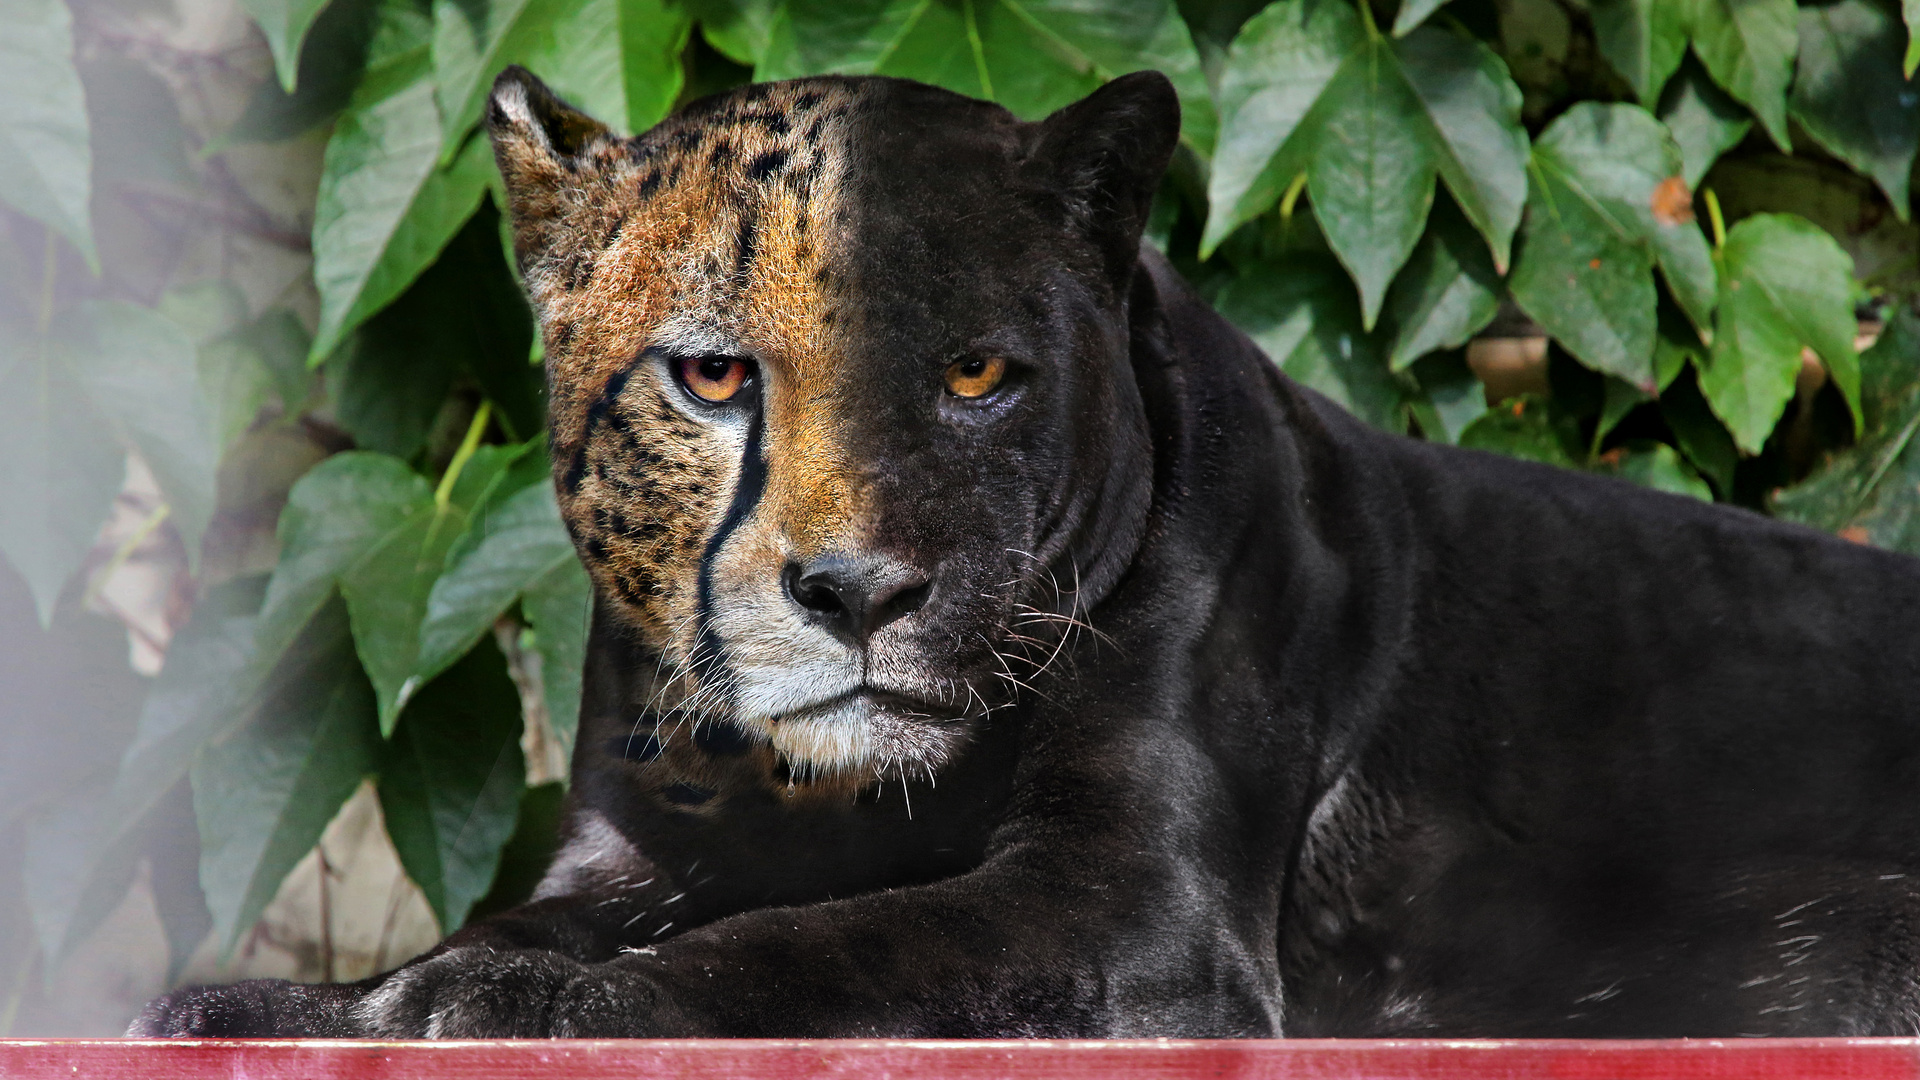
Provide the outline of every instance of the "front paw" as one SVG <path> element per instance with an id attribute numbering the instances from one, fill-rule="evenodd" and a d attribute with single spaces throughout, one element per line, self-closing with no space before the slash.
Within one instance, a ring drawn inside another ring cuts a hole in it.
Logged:
<path id="1" fill-rule="evenodd" d="M 173 991 L 148 1003 L 128 1029 L 128 1036 L 155 1038 L 200 1037 L 352 1037 L 363 1033 L 350 1009 L 365 991 L 355 985 L 308 985 L 261 978 L 224 986 L 195 987 Z"/>
<path id="2" fill-rule="evenodd" d="M 474 946 L 454 949 L 394 973 L 354 1009 L 357 1020 L 371 1035 L 393 1038 L 472 1038 L 633 1037 L 648 1035 L 653 993 L 636 979 L 613 972 L 603 965 L 589 966 L 552 952 L 523 950 L 501 952 Z"/>

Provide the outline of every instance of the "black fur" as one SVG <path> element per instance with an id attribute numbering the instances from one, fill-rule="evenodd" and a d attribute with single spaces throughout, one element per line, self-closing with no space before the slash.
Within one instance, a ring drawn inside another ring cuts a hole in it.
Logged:
<path id="1" fill-rule="evenodd" d="M 461 931 L 398 973 L 320 996 L 272 982 L 178 992 L 149 1006 L 136 1033 L 703 1036 L 1684 1036 L 1920 1034 L 1920 563 L 1752 515 L 1579 474 L 1382 435 L 1290 381 L 1152 254 L 1130 257 L 1177 122 L 1165 81 L 1135 75 L 1040 126 L 925 88 L 878 82 L 868 101 L 853 260 L 833 275 L 862 317 L 877 485 L 898 487 L 888 534 L 901 549 L 958 558 L 1010 528 L 1033 532 L 1050 568 L 1076 570 L 1090 624 L 931 784 L 895 782 L 848 803 L 790 803 L 764 791 L 725 791 L 685 807 L 640 796 L 633 771 L 660 748 L 632 737 L 652 656 L 601 610 L 593 634 L 565 847 L 536 901 Z M 949 358 L 984 342 L 1027 365 L 1006 413 L 934 420 L 921 408 L 928 377 L 899 357 Z"/>

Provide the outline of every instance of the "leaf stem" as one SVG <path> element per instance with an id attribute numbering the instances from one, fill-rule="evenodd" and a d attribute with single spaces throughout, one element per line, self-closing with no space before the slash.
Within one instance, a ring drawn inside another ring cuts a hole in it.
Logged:
<path id="1" fill-rule="evenodd" d="M 1712 231 L 1715 251 L 1719 252 L 1724 246 L 1726 239 L 1726 229 L 1723 214 L 1716 194 L 1710 187 L 1702 190 L 1703 199 L 1707 208 Z"/>
<path id="2" fill-rule="evenodd" d="M 976 70 L 982 89 L 982 97 L 993 101 L 995 97 L 987 67 L 983 44 L 978 29 L 976 18 L 974 0 L 963 0 L 963 12 L 967 36 L 973 54 Z"/>
<path id="3" fill-rule="evenodd" d="M 1302 170 L 1289 184 L 1285 190 L 1279 204 L 1279 213 L 1283 223 L 1290 223 L 1298 200 L 1306 186 L 1308 178 L 1306 170 Z"/>
<path id="4" fill-rule="evenodd" d="M 1381 35 L 1372 12 L 1369 0 L 1356 0 L 1356 5 L 1363 21 L 1366 33 L 1371 41 L 1380 39 Z"/>
<path id="5" fill-rule="evenodd" d="M 452 490 L 462 471 L 477 449 L 482 435 L 490 417 L 490 401 L 483 399 L 473 418 L 463 439 L 436 488 L 434 499 L 436 511 L 444 512 L 449 504 Z"/>
<path id="6" fill-rule="evenodd" d="M 119 544 L 111 557 L 94 578 L 92 583 L 84 593 L 80 607 L 89 607 L 99 596 L 115 572 L 126 563 L 133 553 L 171 514 L 171 506 L 163 501 Z"/>

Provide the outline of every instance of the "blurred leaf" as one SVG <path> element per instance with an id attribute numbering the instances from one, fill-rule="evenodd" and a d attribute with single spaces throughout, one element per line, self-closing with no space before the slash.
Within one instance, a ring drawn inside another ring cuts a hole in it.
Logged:
<path id="1" fill-rule="evenodd" d="M 198 825 L 193 807 L 191 783 L 177 783 L 157 806 L 143 838 L 142 855 L 147 863 L 149 888 L 168 948 L 166 985 L 175 985 L 195 950 L 212 930 L 212 916 L 199 880 L 200 848 Z"/>
<path id="2" fill-rule="evenodd" d="M 267 40 L 281 85 L 288 93 L 296 90 L 302 44 L 328 0 L 241 0 L 242 5 L 253 18 Z"/>
<path id="3" fill-rule="evenodd" d="M 172 510 L 171 517 L 191 559 L 197 566 L 199 541 L 212 515 L 220 445 L 212 418 L 202 398 L 194 342 L 176 324 L 153 310 L 117 301 L 91 301 L 62 314 L 59 330 L 75 373 L 98 412 L 136 450 L 151 469 Z"/>
<path id="4" fill-rule="evenodd" d="M 300 51 L 295 88 L 290 91 L 277 80 L 266 80 L 256 87 L 239 118 L 215 146 L 237 142 L 282 140 L 295 137 L 333 120 L 346 106 L 373 57 L 370 50 L 381 20 L 410 6 L 403 3 L 380 4 L 379 0 L 335 0 L 328 2 L 313 23 Z"/>
<path id="5" fill-rule="evenodd" d="M 1459 353 L 1430 354 L 1409 368 L 1418 382 L 1421 393 L 1409 401 L 1410 409 L 1420 425 L 1422 436 L 1430 441 L 1456 444 L 1466 428 L 1488 411 L 1485 399 L 1485 387 Z"/>
<path id="6" fill-rule="evenodd" d="M 1212 150 L 1216 125 L 1212 103 L 1191 37 L 1171 0 L 1119 0 L 1092 6 L 1081 0 L 966 0 L 957 6 L 928 0 L 788 0 L 773 21 L 767 49 L 754 74 L 761 81 L 819 73 L 880 74 L 911 78 L 998 102 L 1025 119 L 1036 119 L 1077 100 L 1113 77 L 1148 68 L 1159 70 L 1174 83 L 1183 105 L 1182 137 L 1203 154 Z"/>
<path id="7" fill-rule="evenodd" d="M 149 681 L 128 669 L 126 628 L 118 622 L 68 605 L 57 613 L 50 628 L 42 630 L 27 583 L 0 564 L 0 686 L 0 747 L 0 843 L 13 850 L 0 850 L 0 879 L 25 869 L 32 884 L 14 883 L 14 897 L 0 897 L 0 906 L 34 900 L 15 914 L 36 926 L 52 957 L 84 937 L 123 896 L 129 875 L 91 861 L 92 845 L 104 841 L 98 794 L 111 779 L 121 751 L 131 734 Z M 0 968 L 19 957 L 23 940 L 0 940 Z M 31 867 L 20 867 L 25 850 L 34 852 Z M 5 838 L 11 836 L 30 845 L 25 849 Z M 27 822 L 26 838 L 18 828 Z"/>
<path id="8" fill-rule="evenodd" d="M 1337 266 L 1325 259 L 1302 259 L 1254 265 L 1224 287 L 1215 303 L 1221 313 L 1242 328 L 1288 376 L 1328 396 L 1369 423 L 1390 430 L 1401 430 L 1402 391 L 1362 328 L 1353 286 Z"/>
<path id="9" fill-rule="evenodd" d="M 292 868 L 315 846 L 329 821 L 375 764 L 379 744 L 372 691 L 360 669 L 344 614 L 337 603 L 321 613 L 305 642 L 310 648 L 281 666 L 246 726 L 203 750 L 191 770 L 195 812 L 201 835 L 200 878 L 214 922 L 215 938 L 227 952 L 258 918 Z"/>
<path id="10" fill-rule="evenodd" d="M 87 111 L 82 83 L 75 67 L 71 16 L 64 0 L 0 0 L 0 75 L 0 177 L 0 200 L 57 231 L 85 255 L 90 265 L 98 268 L 89 215 L 92 164 Z"/>
<path id="11" fill-rule="evenodd" d="M 1844 0 L 1799 10 L 1799 54 L 1791 101 L 1793 118 L 1824 148 L 1877 182 L 1903 222 L 1909 215 L 1909 180 L 1920 139 L 1920 91 L 1908 84 L 1901 68 L 1905 30 L 1892 13 L 1873 0 Z"/>
<path id="12" fill-rule="evenodd" d="M 559 512 L 550 485 L 539 484 L 522 489 L 489 512 L 476 513 L 469 528 L 480 539 L 448 567 L 432 589 L 422 630 L 416 678 L 432 679 L 491 631 L 494 621 L 520 599 L 534 625 L 553 723 L 569 750 L 578 709 L 578 685 L 589 611 L 590 586 Z"/>
<path id="13" fill-rule="evenodd" d="M 1852 261 L 1831 236 L 1803 218 L 1780 213 L 1749 216 L 1733 227 L 1720 254 L 1720 297 L 1711 352 L 1699 380 L 1703 392 L 1742 450 L 1757 455 L 1793 393 L 1803 347 L 1809 347 L 1824 360 L 1855 418 L 1856 430 L 1860 423 L 1859 369 L 1852 343 L 1857 327 L 1852 312 Z"/>
<path id="14" fill-rule="evenodd" d="M 1855 445 L 1835 453 L 1812 476 L 1770 500 L 1777 516 L 1832 532 L 1842 532 L 1889 549 L 1920 555 L 1920 407 L 1920 319 L 1904 306 L 1896 312 L 1875 345 L 1860 357 L 1863 429 Z"/>
<path id="15" fill-rule="evenodd" d="M 1908 43 L 1903 62 L 1903 74 L 1910 79 L 1920 64 L 1920 0 L 1902 0 L 1903 20 L 1908 32 Z"/>
<path id="16" fill-rule="evenodd" d="M 489 890 L 504 846 L 514 831 L 525 776 L 519 741 L 522 728 L 517 691 L 491 638 L 482 638 L 466 657 L 422 689 L 408 706 L 387 749 L 380 772 L 379 793 L 388 831 L 407 873 L 421 889 L 445 934 L 460 927 L 474 902 Z"/>
<path id="17" fill-rule="evenodd" d="M 1690 29 L 1693 49 L 1717 83 L 1750 108 L 1781 152 L 1792 152 L 1787 129 L 1786 92 L 1793 75 L 1794 57 L 1798 42 L 1797 18 L 1794 0 L 1690 0 Z"/>
<path id="18" fill-rule="evenodd" d="M 1626 447 L 1606 470 L 1623 479 L 1651 488 L 1708 502 L 1713 502 L 1713 491 L 1671 446 L 1652 442 L 1635 442 Z"/>
<path id="19" fill-rule="evenodd" d="M 692 17 L 700 23 L 703 36 L 714 49 L 734 62 L 750 67 L 761 62 L 767 50 L 774 22 L 781 8 L 780 0 L 688 0 L 686 5 Z"/>
<path id="20" fill-rule="evenodd" d="M 1430 217 L 1426 233 L 1388 291 L 1382 314 L 1381 327 L 1392 371 L 1401 371 L 1429 352 L 1458 347 L 1490 322 L 1498 310 L 1502 286 L 1485 245 L 1449 198 L 1441 199 Z"/>
<path id="21" fill-rule="evenodd" d="M 313 227 L 314 278 L 321 297 L 319 326 L 311 346 L 310 362 L 317 364 L 331 354 L 348 332 L 392 301 L 431 263 L 477 207 L 494 166 L 485 138 L 472 138 L 447 167 L 437 167 L 440 128 L 427 52 L 421 48 L 369 71 L 335 129 L 324 158 Z"/>
<path id="22" fill-rule="evenodd" d="M 1436 172 L 1491 247 L 1496 267 L 1504 268 L 1526 190 L 1526 135 L 1519 125 L 1520 94 L 1497 57 L 1477 42 L 1427 26 L 1400 40 L 1390 40 L 1362 25 L 1354 10 L 1338 0 L 1280 0 L 1247 23 L 1229 50 L 1220 88 L 1223 127 L 1208 194 L 1212 206 L 1200 248 L 1207 255 L 1234 229 L 1271 206 L 1291 180 L 1305 171 L 1315 213 L 1331 247 L 1356 278 L 1368 327 L 1376 318 L 1388 284 L 1417 242 L 1431 202 Z"/>
<path id="23" fill-rule="evenodd" d="M 1680 63 L 1687 47 L 1687 0 L 1594 0 L 1590 8 L 1596 42 L 1603 57 L 1624 78 L 1642 104 L 1652 105 Z"/>
<path id="24" fill-rule="evenodd" d="M 311 338 L 299 318 L 286 308 L 274 308 L 236 332 L 238 341 L 252 350 L 270 376 L 275 394 L 289 413 L 296 413 L 312 392 L 313 374 L 306 364 Z"/>
<path id="25" fill-rule="evenodd" d="M 1656 389 L 1663 393 L 1680 373 L 1689 360 L 1698 365 L 1705 363 L 1706 351 L 1699 332 L 1671 302 L 1663 299 L 1657 314 L 1657 329 L 1654 350 L 1654 372 Z"/>
<path id="26" fill-rule="evenodd" d="M 0 550 L 28 584 L 43 626 L 49 624 L 63 586 L 83 562 L 124 478 L 124 454 L 102 431 L 104 425 L 84 385 L 52 341 L 15 332 L 0 321 L 0 462 L 0 501 L 8 510 L 0 516 Z"/>
<path id="27" fill-rule="evenodd" d="M 1661 98 L 1659 113 L 1681 151 L 1683 163 L 1682 175 L 1689 188 L 1696 187 L 1719 156 L 1740 142 L 1753 125 L 1750 114 L 1716 85 L 1698 63 L 1683 64 L 1677 78 L 1670 82 Z"/>
<path id="28" fill-rule="evenodd" d="M 122 756 L 117 776 L 102 801 L 104 818 L 123 830 L 141 819 L 185 776 L 202 747 L 242 726 L 255 714 L 265 690 L 276 675 L 276 662 L 289 644 L 296 659 L 316 652 L 299 646 L 325 639 L 330 623 L 314 627 L 311 636 L 283 643 L 279 652 L 262 661 L 255 637 L 259 622 L 253 615 L 231 609 L 223 600 L 237 590 L 229 587 L 204 597 L 187 625 L 176 633 L 169 647 L 165 665 L 142 706 L 134 740 Z"/>
<path id="29" fill-rule="evenodd" d="M 42 968 L 50 977 L 57 964 L 114 910 L 125 896 L 137 865 L 140 839 L 139 820 L 127 822 L 112 816 L 104 796 L 111 781 L 102 775 L 77 783 L 27 824 L 24 868 L 26 898 L 43 955 L 53 961 Z"/>
<path id="30" fill-rule="evenodd" d="M 1516 300 L 1582 363 L 1650 391 L 1654 386 L 1652 362 L 1656 296 L 1650 272 L 1656 260 L 1683 309 L 1700 325 L 1710 325 L 1716 276 L 1705 238 L 1693 221 L 1690 195 L 1680 177 L 1681 155 L 1664 128 L 1647 112 L 1635 106 L 1580 103 L 1554 121 L 1533 148 L 1535 177 L 1526 243 L 1510 282 Z"/>
<path id="31" fill-rule="evenodd" d="M 50 627 L 41 628 L 33 598 L 23 579 L 0 564 L 0 639 L 8 646 L 0 651 L 0 691 L 6 704 L 0 711 L 0 782 L 0 826 L 13 821 L 37 805 L 55 797 L 93 773 L 111 774 L 130 735 L 150 682 L 128 668 L 126 627 L 116 620 L 70 606 L 60 609 Z"/>
<path id="32" fill-rule="evenodd" d="M 1592 447 L 1597 448 L 1606 437 L 1634 408 L 1653 399 L 1652 393 L 1612 376 L 1604 376 L 1603 402 L 1592 439 Z"/>
<path id="33" fill-rule="evenodd" d="M 1432 13 L 1449 1 L 1447 0 L 1402 0 L 1392 26 L 1392 34 L 1397 37 L 1403 37 L 1426 20 Z"/>
<path id="34" fill-rule="evenodd" d="M 1576 461 L 1561 442 L 1550 421 L 1548 407 L 1530 394 L 1504 401 L 1468 426 L 1459 438 L 1458 445 L 1566 468 L 1576 468 Z"/>

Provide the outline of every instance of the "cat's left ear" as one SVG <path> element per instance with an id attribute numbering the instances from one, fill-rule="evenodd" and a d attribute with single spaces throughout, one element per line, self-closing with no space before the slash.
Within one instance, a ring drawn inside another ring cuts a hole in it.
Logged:
<path id="1" fill-rule="evenodd" d="M 598 166 L 599 151 L 620 140 L 609 128 L 565 103 L 534 75 L 518 65 L 505 69 L 493 84 L 487 113 L 488 131 L 509 198 L 517 257 L 523 269 L 544 256 L 555 240 L 563 217 L 574 201 L 566 197 L 570 191 L 577 191 Z"/>
<path id="2" fill-rule="evenodd" d="M 1049 172 L 1052 185 L 1064 198 L 1069 212 L 1101 251 L 1116 286 L 1122 289 L 1131 275 L 1155 191 L 1177 145 L 1180 128 L 1180 106 L 1173 86 L 1162 73 L 1148 70 L 1117 77 L 1082 100 L 1061 109 L 1040 122 L 1039 140 L 1030 164 Z"/>

